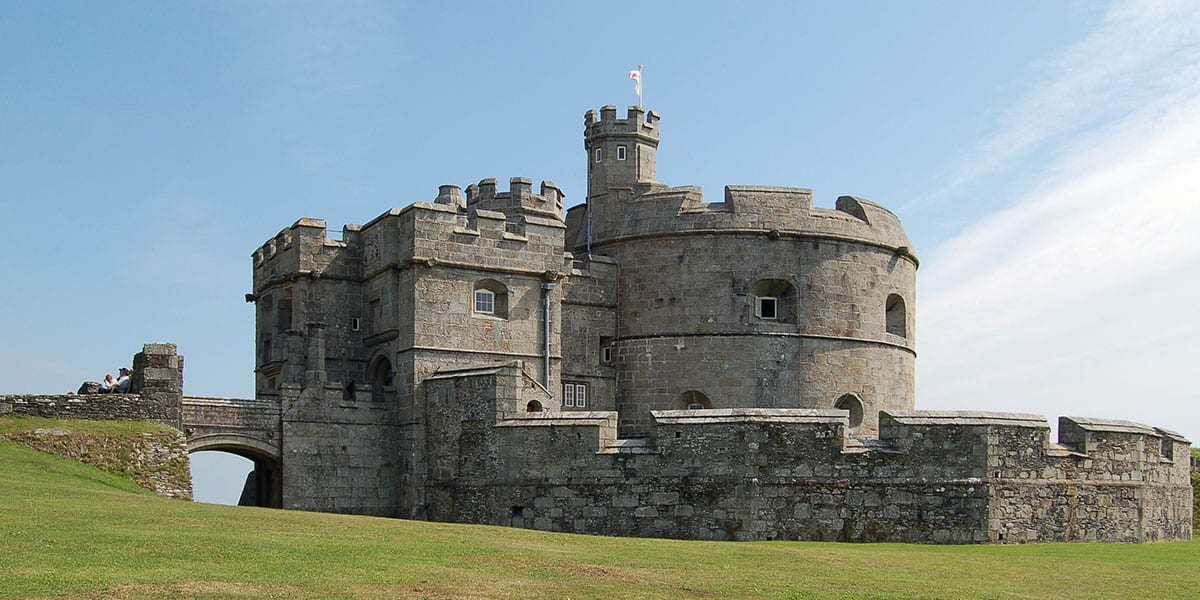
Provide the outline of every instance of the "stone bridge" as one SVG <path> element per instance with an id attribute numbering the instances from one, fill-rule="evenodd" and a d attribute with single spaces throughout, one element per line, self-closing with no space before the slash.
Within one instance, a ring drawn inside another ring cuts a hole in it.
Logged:
<path id="1" fill-rule="evenodd" d="M 181 400 L 180 427 L 187 437 L 188 452 L 209 451 L 223 451 L 242 456 L 254 462 L 254 468 L 245 485 L 240 503 L 281 508 L 281 411 L 279 402 L 265 400 L 183 396 Z"/>

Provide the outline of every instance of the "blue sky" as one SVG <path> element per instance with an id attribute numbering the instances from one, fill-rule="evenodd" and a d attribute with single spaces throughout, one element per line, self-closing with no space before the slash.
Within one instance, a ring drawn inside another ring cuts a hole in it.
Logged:
<path id="1" fill-rule="evenodd" d="M 29 2 L 0 3 L 0 198 L 10 253 L 0 264 L 0 355 L 9 371 L 0 392 L 64 392 L 126 364 L 145 341 L 175 341 L 186 358 L 185 389 L 189 395 L 249 397 L 253 394 L 253 309 L 242 300 L 250 288 L 250 252 L 300 216 L 326 219 L 333 231 L 437 194 L 437 185 L 519 176 L 556 181 L 575 205 L 584 196 L 583 112 L 603 105 L 636 103 L 628 69 L 645 64 L 645 105 L 662 114 L 658 176 L 671 185 L 700 185 L 716 201 L 727 183 L 812 187 L 818 206 L 846 193 L 878 201 L 900 214 L 922 263 L 918 276 L 918 408 L 989 410 L 1121 418 L 1172 428 L 1200 440 L 1200 415 L 1192 372 L 1198 359 L 1200 276 L 1200 9 L 1194 2 L 663 2 L 547 3 L 261 2 Z M 198 499 L 219 499 L 216 489 L 240 487 L 242 477 L 209 456 L 195 455 Z"/>

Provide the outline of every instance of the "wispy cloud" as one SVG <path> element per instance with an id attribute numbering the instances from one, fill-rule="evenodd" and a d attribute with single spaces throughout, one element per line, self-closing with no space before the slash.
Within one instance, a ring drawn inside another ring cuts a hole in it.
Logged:
<path id="1" fill-rule="evenodd" d="M 1006 130 L 987 142 L 949 189 L 988 173 L 1007 174 L 1017 196 L 1008 208 L 985 218 L 923 256 L 920 309 L 919 403 L 925 408 L 959 406 L 1124 416 L 1192 430 L 1200 436 L 1200 416 L 1187 416 L 1194 397 L 1186 378 L 1197 355 L 1193 339 L 1200 334 L 1200 313 L 1191 306 L 1200 293 L 1200 79 L 1200 13 L 1191 2 L 1114 4 L 1094 33 L 1044 67 L 1052 76 L 1014 107 Z M 1192 421 L 1164 420 L 1170 413 Z"/>
<path id="2" fill-rule="evenodd" d="M 1162 112 L 1195 95 L 1195 87 L 1200 84 L 1200 27 L 1197 23 L 1198 8 L 1189 0 L 1119 2 L 1110 7 L 1093 33 L 1055 59 L 1047 61 L 1032 73 L 1029 94 L 1005 113 L 1003 131 L 981 144 L 951 176 L 943 190 L 933 196 L 950 194 L 967 182 L 1012 164 L 1022 157 L 1097 126 L 1108 126 L 1122 115 Z"/>

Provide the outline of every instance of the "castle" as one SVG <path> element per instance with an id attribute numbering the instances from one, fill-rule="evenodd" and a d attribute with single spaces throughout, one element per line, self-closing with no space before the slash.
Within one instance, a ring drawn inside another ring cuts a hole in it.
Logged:
<path id="1" fill-rule="evenodd" d="M 563 192 L 552 183 L 513 177 L 506 192 L 491 178 L 465 188 L 442 186 L 434 200 L 388 211 L 363 226 L 345 225 L 340 240 L 330 239 L 323 221 L 301 218 L 253 252 L 253 291 L 245 297 L 256 306 L 256 398 L 193 398 L 183 394 L 183 360 L 172 343 L 147 344 L 135 358 L 132 393 L 91 396 L 0 395 L 0 413 L 162 421 L 183 431 L 187 452 L 224 449 L 255 460 L 243 503 L 294 509 L 503 525 L 595 534 L 734 540 L 808 540 L 976 543 L 1187 540 L 1193 535 L 1189 442 L 1176 432 L 1125 421 L 1061 417 L 1057 443 L 1038 414 L 914 411 L 916 259 L 897 217 L 877 204 L 843 195 L 834 210 L 814 208 L 808 189 L 727 186 L 723 203 L 705 203 L 698 187 L 668 187 L 655 179 L 659 117 L 635 105 L 620 119 L 614 106 L 585 115 L 588 201 L 563 213 Z"/>
<path id="2" fill-rule="evenodd" d="M 634 105 L 622 119 L 613 105 L 585 114 L 588 198 L 563 216 L 563 193 L 555 184 L 514 177 L 505 192 L 490 178 L 465 188 L 442 186 L 435 199 L 385 213 L 363 226 L 350 225 L 333 241 L 321 220 L 300 219 L 254 252 L 252 301 L 256 302 L 257 400 L 278 405 L 282 471 L 270 493 L 285 507 L 607 534 L 694 538 L 970 542 L 1189 539 L 1192 532 L 1187 440 L 1172 432 L 1127 422 L 1061 419 L 1059 443 L 1050 442 L 1046 421 L 1037 415 L 914 412 L 916 258 L 897 217 L 877 203 L 841 196 L 834 210 L 815 208 L 807 189 L 750 186 L 726 187 L 723 202 L 706 204 L 698 187 L 669 187 L 655 178 L 660 117 Z"/>

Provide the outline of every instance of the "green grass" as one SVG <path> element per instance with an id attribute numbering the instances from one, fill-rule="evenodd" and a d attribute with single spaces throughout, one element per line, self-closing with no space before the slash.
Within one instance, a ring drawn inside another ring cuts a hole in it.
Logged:
<path id="1" fill-rule="evenodd" d="M 104 598 L 608 598 L 892 598 L 1194 598 L 1200 588 L 1200 543 L 989 546 L 868 545 L 780 542 L 748 543 L 674 541 L 580 536 L 481 526 L 468 526 L 200 504 L 154 496 L 126 479 L 0 439 L 0 598 L 33 597 Z"/>

